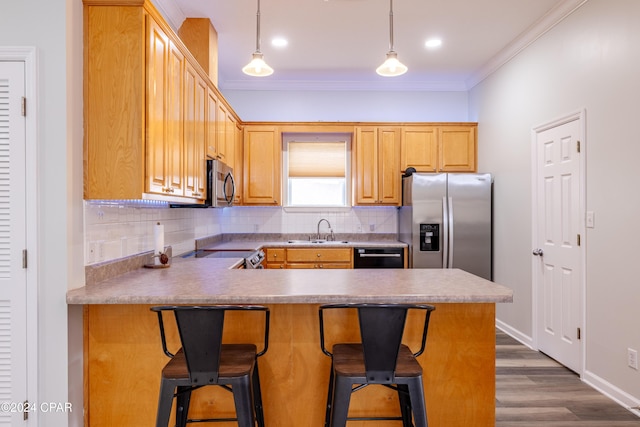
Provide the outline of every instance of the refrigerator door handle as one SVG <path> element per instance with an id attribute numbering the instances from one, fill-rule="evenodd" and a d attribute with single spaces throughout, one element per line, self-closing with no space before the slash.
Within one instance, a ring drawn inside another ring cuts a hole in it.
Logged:
<path id="1" fill-rule="evenodd" d="M 448 205 L 446 196 L 442 198 L 442 204 L 443 214 L 442 219 L 443 219 L 442 241 L 443 254 L 442 263 L 442 268 L 448 268 L 449 262 L 449 222 Z"/>
<path id="2" fill-rule="evenodd" d="M 449 249 L 448 264 L 448 268 L 453 268 L 453 264 L 454 260 L 453 258 L 454 246 L 454 224 L 453 202 L 452 197 L 448 197 L 448 208 L 447 210 L 449 218 L 448 220 L 449 224 L 449 232 L 448 230 L 449 238 L 449 243 L 448 247 Z"/>

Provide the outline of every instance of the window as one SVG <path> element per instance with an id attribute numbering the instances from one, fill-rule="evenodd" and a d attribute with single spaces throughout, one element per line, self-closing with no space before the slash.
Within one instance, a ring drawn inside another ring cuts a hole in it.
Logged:
<path id="1" fill-rule="evenodd" d="M 285 206 L 290 207 L 348 207 L 350 198 L 350 167 L 350 150 L 351 134 L 283 134 L 283 163 Z"/>

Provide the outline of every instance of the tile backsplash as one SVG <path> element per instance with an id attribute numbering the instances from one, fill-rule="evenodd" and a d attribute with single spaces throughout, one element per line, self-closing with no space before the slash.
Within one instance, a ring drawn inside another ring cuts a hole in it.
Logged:
<path id="1" fill-rule="evenodd" d="M 393 207 L 355 207 L 345 211 L 324 211 L 320 209 L 316 212 L 289 211 L 280 207 L 239 207 L 211 209 L 171 209 L 166 203 L 141 201 L 127 202 L 85 201 L 84 215 L 85 227 L 85 265 L 111 260 L 151 250 L 153 249 L 153 225 L 159 222 L 164 224 L 165 236 L 165 245 L 171 245 L 175 256 L 195 249 L 195 239 L 213 235 L 228 233 L 273 233 L 294 234 L 302 233 L 315 234 L 319 220 L 324 217 L 330 222 L 334 233 L 397 233 L 397 209 Z M 321 233 L 327 233 L 326 223 L 321 224 Z"/>

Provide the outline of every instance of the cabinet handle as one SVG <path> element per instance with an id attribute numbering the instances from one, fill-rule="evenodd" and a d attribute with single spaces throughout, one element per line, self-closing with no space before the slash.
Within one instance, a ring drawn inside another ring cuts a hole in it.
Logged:
<path id="1" fill-rule="evenodd" d="M 319 253 L 318 252 L 317 257 L 321 257 L 321 254 Z"/>
<path id="2" fill-rule="evenodd" d="M 174 193 L 174 189 L 169 187 L 163 187 L 162 190 L 163 192 L 168 193 Z"/>
<path id="3" fill-rule="evenodd" d="M 192 196 L 197 197 L 203 196 L 202 195 L 202 194 L 197 192 L 192 192 Z"/>

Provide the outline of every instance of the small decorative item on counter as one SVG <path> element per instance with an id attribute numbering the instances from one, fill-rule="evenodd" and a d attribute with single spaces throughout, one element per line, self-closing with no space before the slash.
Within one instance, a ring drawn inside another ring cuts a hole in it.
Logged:
<path id="1" fill-rule="evenodd" d="M 150 268 L 166 268 L 170 267 L 169 258 L 165 250 L 164 241 L 164 226 L 158 222 L 154 227 L 154 250 L 152 258 L 153 262 L 150 264 L 146 264 L 145 267 Z"/>

